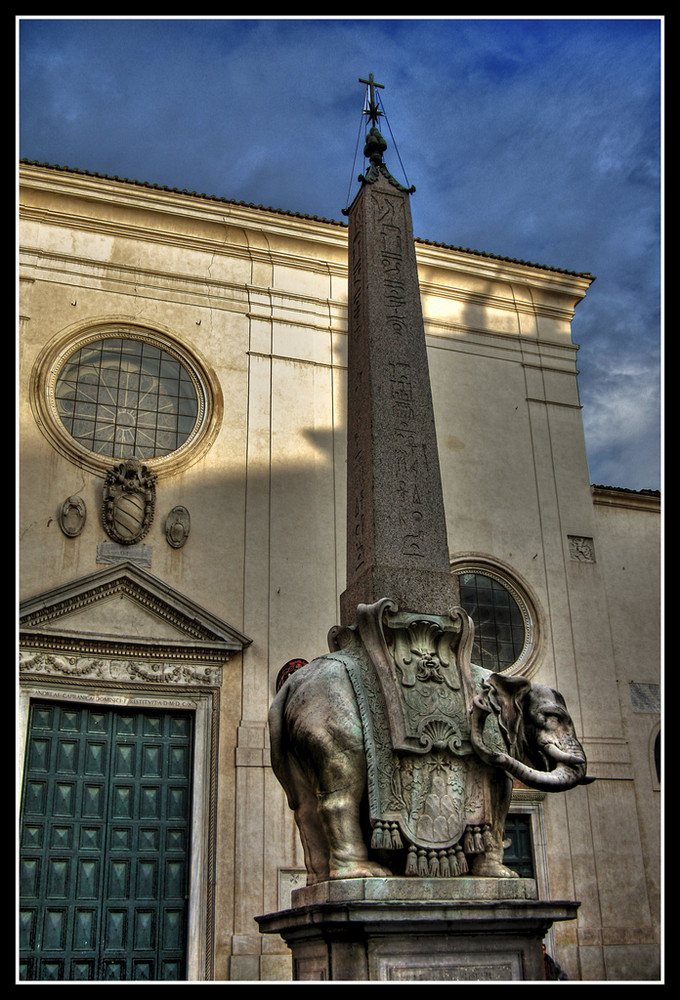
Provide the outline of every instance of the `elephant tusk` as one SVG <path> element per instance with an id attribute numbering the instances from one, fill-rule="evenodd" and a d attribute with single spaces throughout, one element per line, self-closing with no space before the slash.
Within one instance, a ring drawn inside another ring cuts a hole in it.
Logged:
<path id="1" fill-rule="evenodd" d="M 519 779 L 522 783 L 535 790 L 549 792 L 560 792 L 569 790 L 581 784 L 590 782 L 577 770 L 561 765 L 551 771 L 543 772 L 528 766 L 517 760 L 506 755 L 498 755 L 506 758 L 501 765 L 510 775 Z"/>
<path id="2" fill-rule="evenodd" d="M 584 761 L 582 756 L 570 754 L 560 749 L 554 743 L 545 743 L 541 749 L 545 755 L 560 763 L 570 765 L 577 768 L 583 766 Z"/>

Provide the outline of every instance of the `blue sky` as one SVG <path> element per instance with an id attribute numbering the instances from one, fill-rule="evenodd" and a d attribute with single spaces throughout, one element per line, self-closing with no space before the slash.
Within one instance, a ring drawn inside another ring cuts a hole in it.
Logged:
<path id="1" fill-rule="evenodd" d="M 591 482 L 634 489 L 661 488 L 661 82 L 663 23 L 657 18 L 281 18 L 28 18 L 18 17 L 19 82 L 19 155 L 23 158 L 339 220 L 364 162 L 354 160 L 365 91 L 357 80 L 374 72 L 387 118 L 388 167 L 402 181 L 400 161 L 416 191 L 411 200 L 416 237 L 594 275 L 596 280 L 576 312 L 573 326 Z"/>

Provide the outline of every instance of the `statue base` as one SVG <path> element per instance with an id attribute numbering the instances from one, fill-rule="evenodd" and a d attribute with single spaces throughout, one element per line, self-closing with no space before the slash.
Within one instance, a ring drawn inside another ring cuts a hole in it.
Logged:
<path id="1" fill-rule="evenodd" d="M 280 934 L 292 952 L 294 981 L 467 981 L 471 982 L 540 981 L 545 979 L 542 941 L 554 922 L 575 919 L 579 902 L 538 900 L 534 879 L 463 878 L 365 878 L 330 881 L 292 891 L 292 909 L 256 917 L 262 934 Z"/>

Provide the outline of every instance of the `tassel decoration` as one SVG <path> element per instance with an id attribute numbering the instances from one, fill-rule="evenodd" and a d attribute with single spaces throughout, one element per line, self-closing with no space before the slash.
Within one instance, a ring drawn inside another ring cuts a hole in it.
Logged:
<path id="1" fill-rule="evenodd" d="M 390 845 L 393 850 L 399 850 L 403 849 L 403 844 L 398 825 L 395 821 L 390 824 Z"/>
<path id="2" fill-rule="evenodd" d="M 418 873 L 417 856 L 416 849 L 412 844 L 409 848 L 405 871 L 406 876 L 416 876 Z"/>
<path id="3" fill-rule="evenodd" d="M 459 874 L 463 875 L 468 873 L 469 869 L 468 868 L 467 862 L 463 848 L 462 848 L 459 843 L 456 847 L 456 858 Z"/>
<path id="4" fill-rule="evenodd" d="M 381 820 L 376 820 L 372 831 L 371 844 L 371 849 L 402 850 L 404 846 L 397 822 L 389 822 Z"/>
<path id="5" fill-rule="evenodd" d="M 491 829 L 489 824 L 484 824 L 482 831 L 483 842 L 484 846 L 485 852 L 491 850 L 493 846 L 493 841 L 491 833 Z"/>
<path id="6" fill-rule="evenodd" d="M 470 874 L 466 854 L 474 855 L 483 852 L 479 846 L 490 837 L 490 827 L 486 824 L 484 828 L 480 826 L 468 828 L 463 838 L 454 846 L 447 849 L 427 849 L 409 844 L 404 875 L 425 878 L 451 878 Z M 386 823 L 384 831 L 387 839 L 396 832 L 401 841 L 399 831 L 392 829 L 398 825 L 393 823 L 388 831 Z M 467 844 L 471 845 L 472 849 L 468 849 Z"/>

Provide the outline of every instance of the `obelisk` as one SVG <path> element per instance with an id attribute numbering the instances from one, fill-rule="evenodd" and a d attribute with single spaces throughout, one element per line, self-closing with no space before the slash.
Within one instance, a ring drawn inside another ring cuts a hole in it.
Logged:
<path id="1" fill-rule="evenodd" d="M 442 615 L 459 602 L 456 583 L 451 573 L 429 371 L 409 199 L 415 188 L 406 188 L 392 177 L 382 159 L 387 144 L 376 126 L 380 113 L 374 99 L 374 80 L 369 77 L 370 95 L 368 114 L 373 124 L 366 138 L 364 153 L 371 163 L 366 175 L 359 177 L 361 187 L 349 208 L 348 298 L 347 583 L 341 598 L 342 625 L 355 621 L 357 605 L 391 597 L 400 610 Z"/>
<path id="2" fill-rule="evenodd" d="M 298 670 L 281 686 L 268 715 L 273 769 L 294 809 L 305 853 L 309 884 L 291 892 L 291 908 L 256 917 L 262 933 L 280 935 L 291 949 L 294 980 L 377 981 L 487 981 L 544 979 L 542 940 L 554 921 L 575 919 L 578 903 L 538 900 L 535 880 L 517 877 L 501 864 L 503 832 L 511 788 L 510 776 L 488 764 L 472 741 L 471 712 L 493 712 L 482 696 L 485 672 L 469 663 L 473 628 L 460 604 L 450 566 L 429 373 L 409 201 L 410 192 L 391 176 L 382 160 L 386 144 L 378 129 L 373 77 L 369 77 L 371 127 L 364 146 L 371 165 L 349 210 L 348 504 L 347 587 L 341 598 L 341 625 L 329 631 L 329 652 Z"/>

